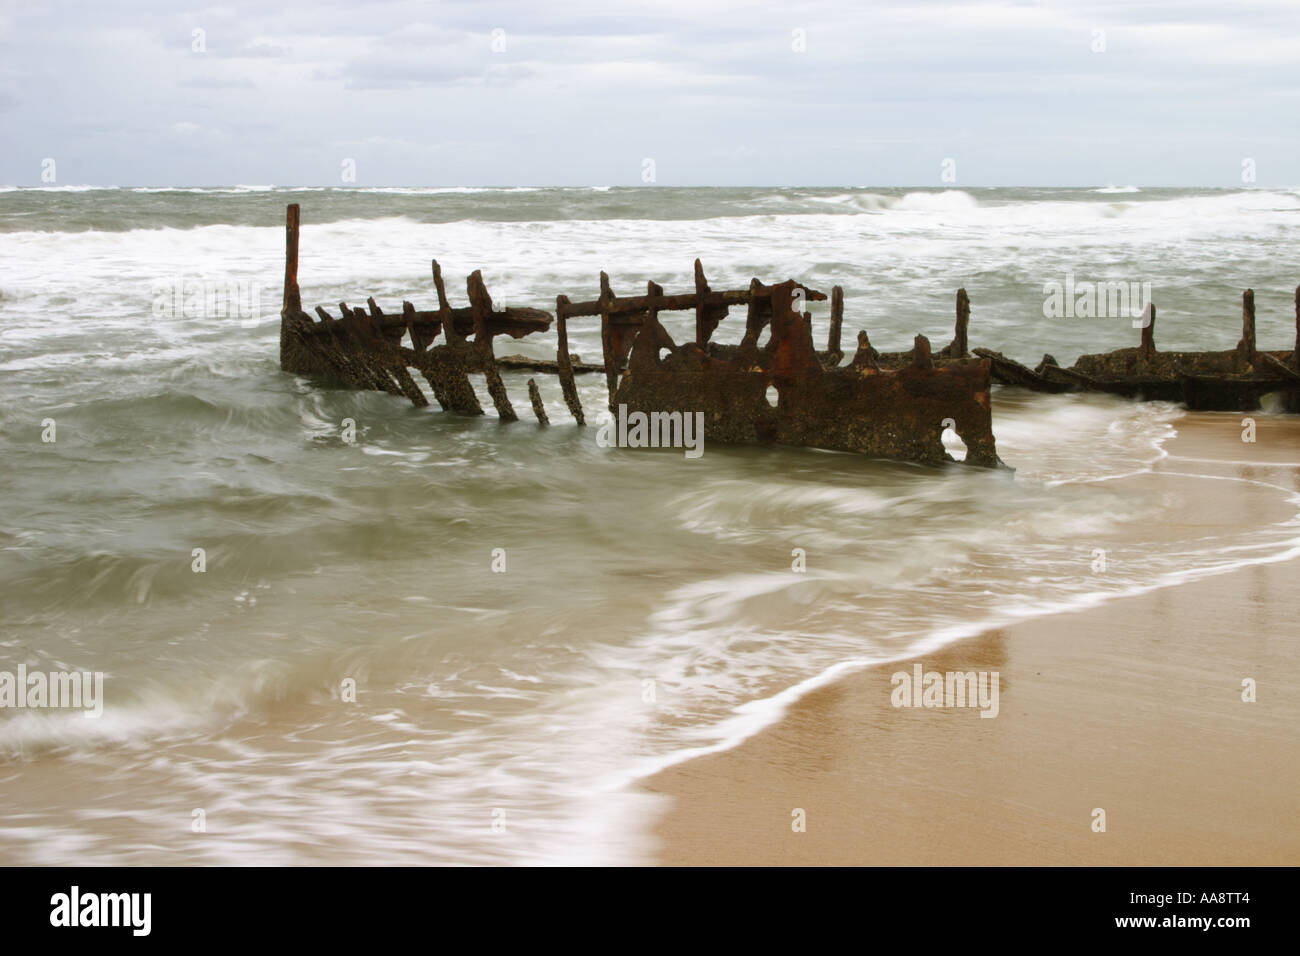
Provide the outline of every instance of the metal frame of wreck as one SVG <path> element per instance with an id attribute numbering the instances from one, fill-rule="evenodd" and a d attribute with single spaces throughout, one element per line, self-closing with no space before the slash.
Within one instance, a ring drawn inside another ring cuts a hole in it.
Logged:
<path id="1" fill-rule="evenodd" d="M 703 411 L 709 440 L 733 443 L 772 443 L 842 450 L 929 464 L 951 461 L 940 436 L 949 425 L 967 446 L 966 465 L 998 467 L 989 400 L 992 362 L 967 353 L 968 298 L 958 290 L 955 340 L 935 357 L 925 336 L 917 335 L 912 352 L 883 355 L 871 347 L 865 332 L 858 332 L 858 348 L 850 364 L 841 366 L 842 288 L 832 288 L 829 346 L 821 353 L 813 345 L 810 314 L 794 309 L 801 301 L 825 301 L 826 295 L 792 280 L 768 286 L 754 278 L 747 289 L 715 291 L 708 286 L 700 260 L 695 261 L 695 290 L 671 295 L 651 280 L 644 296 L 617 297 L 602 271 L 599 298 L 576 302 L 561 294 L 556 301 L 557 355 L 554 363 L 495 357 L 492 340 L 503 333 L 517 339 L 550 328 L 551 314 L 531 307 L 495 310 L 479 270 L 467 277 L 468 308 L 451 308 L 438 262 L 431 263 L 439 309 L 425 312 L 404 301 L 401 314 L 386 313 L 369 297 L 366 311 L 340 302 L 338 320 L 318 305 L 319 323 L 303 311 L 297 277 L 300 213 L 298 204 L 289 204 L 286 221 L 286 254 L 280 347 L 282 369 L 296 374 L 325 376 L 353 386 L 405 395 L 416 407 L 430 404 L 408 370 L 420 371 L 442 409 L 480 415 L 484 412 L 467 375 L 481 372 L 500 420 L 518 420 L 500 375 L 500 368 L 528 368 L 557 373 L 568 408 L 579 425 L 586 424 L 574 380 L 575 372 L 605 372 L 611 407 L 651 413 Z M 568 320 L 596 316 L 601 318 L 603 366 L 581 366 L 568 352 Z M 746 306 L 745 337 L 734 347 L 711 342 L 711 335 L 733 306 Z M 675 343 L 657 319 L 664 311 L 694 311 L 696 335 L 693 342 Z M 528 379 L 529 396 L 538 422 L 548 423 L 535 379 Z M 769 386 L 779 392 L 776 407 L 766 399 Z M 760 348 L 759 337 L 770 325 L 770 337 Z M 409 333 L 411 348 L 400 344 Z M 432 345 L 441 331 L 444 343 Z"/>
<path id="2" fill-rule="evenodd" d="M 1278 393 L 1286 411 L 1300 411 L 1300 285 L 1295 290 L 1296 345 L 1294 351 L 1257 349 L 1254 290 L 1246 289 L 1242 297 L 1242 334 L 1234 349 L 1214 352 L 1158 351 L 1155 346 L 1155 305 L 1149 303 L 1144 313 L 1139 346 L 1110 352 L 1081 355 L 1070 369 L 1061 367 L 1051 355 L 1045 355 L 1037 368 L 1031 369 L 995 351 L 978 348 L 973 353 L 992 362 L 994 380 L 1002 384 L 1024 387 L 1043 392 L 1093 391 L 1147 399 L 1180 402 L 1193 410 L 1246 411 L 1257 409 L 1264 394 Z"/>

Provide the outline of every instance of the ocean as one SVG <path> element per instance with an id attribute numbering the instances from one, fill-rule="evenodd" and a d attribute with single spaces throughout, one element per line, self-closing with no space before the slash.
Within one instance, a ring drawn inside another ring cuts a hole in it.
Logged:
<path id="1" fill-rule="evenodd" d="M 606 401 L 603 376 L 577 378 L 589 428 L 574 425 L 552 376 L 505 372 L 520 422 L 477 419 L 283 374 L 278 354 L 285 204 L 302 204 L 300 279 L 304 305 L 434 303 L 429 259 L 439 260 L 453 305 L 466 304 L 464 276 L 480 268 L 496 303 L 553 309 L 556 294 L 595 299 L 602 269 L 618 294 L 690 290 L 697 256 L 714 290 L 793 278 L 822 291 L 845 288 L 844 344 L 865 328 L 880 351 L 908 349 L 919 331 L 939 348 L 951 341 L 956 288 L 971 296 L 970 341 L 1030 364 L 1137 344 L 1130 316 L 1045 316 L 1045 283 L 1150 283 L 1158 349 L 1231 349 L 1240 336 L 1241 290 L 1255 289 L 1259 348 L 1294 347 L 1300 189 L 315 188 L 225 188 L 0 188 L 0 670 L 104 672 L 104 712 L 0 709 L 0 864 L 626 863 L 652 858 L 648 824 L 660 805 L 635 782 L 687 756 L 730 746 L 778 718 L 791 699 L 849 669 L 908 656 L 989 629 L 1275 558 L 1297 547 L 1298 522 L 1195 530 L 1178 495 L 1112 479 L 1149 470 L 1186 413 L 1171 404 L 994 389 L 992 416 L 999 454 L 1015 474 L 952 466 L 935 469 L 810 449 L 708 445 L 697 460 L 672 449 L 603 448 L 595 438 Z M 600 361 L 598 320 L 572 321 L 569 351 Z M 554 358 L 554 334 L 497 342 L 497 352 Z M 225 315 L 189 298 L 192 289 L 238 289 Z M 537 377 L 552 425 L 539 428 L 527 407 L 526 379 Z M 660 316 L 678 342 L 691 336 L 692 314 Z M 714 339 L 738 342 L 744 321 L 733 312 Z M 825 342 L 829 304 L 812 303 L 815 338 Z M 1240 432 L 1242 415 L 1223 415 L 1223 429 Z M 1295 504 L 1297 488 L 1267 491 Z"/>

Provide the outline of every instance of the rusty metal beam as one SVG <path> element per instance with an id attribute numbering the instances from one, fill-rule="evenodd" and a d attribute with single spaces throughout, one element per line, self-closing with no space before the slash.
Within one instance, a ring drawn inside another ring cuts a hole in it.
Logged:
<path id="1" fill-rule="evenodd" d="M 557 295 L 556 315 L 558 344 L 557 349 L 557 369 L 566 404 L 578 425 L 584 425 L 585 421 L 574 378 L 574 370 L 568 345 L 567 322 L 569 303 L 567 296 Z"/>

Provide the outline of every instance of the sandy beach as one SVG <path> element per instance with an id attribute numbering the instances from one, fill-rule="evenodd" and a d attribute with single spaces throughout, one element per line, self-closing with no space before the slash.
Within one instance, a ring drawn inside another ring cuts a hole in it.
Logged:
<path id="1" fill-rule="evenodd" d="M 1117 599 L 1083 611 L 1034 619 L 946 646 L 938 652 L 857 672 L 803 696 L 775 723 L 735 748 L 673 766 L 645 782 L 648 790 L 674 798 L 657 826 L 661 864 L 932 865 L 1294 865 L 1300 862 L 1300 692 L 1300 628 L 1294 608 L 1299 563 L 1294 556 Z M 1273 524 L 1295 514 L 1294 494 L 1300 491 L 1300 421 L 1257 414 L 1256 442 L 1242 442 L 1241 415 L 1189 414 L 1150 474 L 1115 478 L 1119 483 L 1161 483 L 1162 492 L 1184 498 L 1186 522 L 1165 530 L 1190 541 L 1225 523 Z M 893 707 L 891 677 L 920 663 L 926 672 L 998 672 L 1000 692 L 998 715 L 987 720 L 977 708 Z M 1243 681 L 1254 680 L 1257 700 L 1243 701 Z M 793 827 L 798 809 L 806 816 L 804 833 Z M 1104 810 L 1104 833 L 1093 828 Z"/>

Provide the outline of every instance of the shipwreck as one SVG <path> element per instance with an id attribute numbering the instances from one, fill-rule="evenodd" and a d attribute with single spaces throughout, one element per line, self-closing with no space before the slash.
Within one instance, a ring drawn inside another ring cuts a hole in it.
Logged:
<path id="1" fill-rule="evenodd" d="M 281 368 L 291 373 L 326 377 L 353 387 L 402 395 L 419 407 L 430 403 L 411 371 L 423 377 L 441 409 L 475 415 L 485 412 L 469 376 L 480 375 L 501 421 L 518 420 L 500 371 L 526 369 L 556 374 L 567 409 L 579 426 L 586 423 L 574 375 L 595 372 L 605 376 L 609 409 L 648 413 L 702 413 L 709 442 L 767 443 L 824 448 L 928 464 L 952 462 L 940 436 L 950 427 L 966 446 L 965 465 L 1001 468 L 992 431 L 990 400 L 992 360 L 967 353 L 965 292 L 959 293 L 956 336 L 937 356 L 924 335 L 916 336 L 912 351 L 889 356 L 875 352 L 863 331 L 850 363 L 842 364 L 843 291 L 838 285 L 830 291 L 831 326 L 826 349 L 816 350 L 805 302 L 826 300 L 826 294 L 790 280 L 768 285 L 755 278 L 746 289 L 712 290 L 697 259 L 692 291 L 669 294 L 651 280 L 643 296 L 616 296 L 605 273 L 601 273 L 597 298 L 576 301 L 558 294 L 554 314 L 536 308 L 495 308 L 479 270 L 466 279 L 467 307 L 451 307 L 438 261 L 431 263 L 438 308 L 424 311 L 405 301 L 399 311 L 385 312 L 371 296 L 362 310 L 339 302 L 337 318 L 318 305 L 317 320 L 303 310 L 298 281 L 300 206 L 291 203 L 287 210 L 284 291 L 280 340 Z M 496 356 L 493 341 L 502 334 L 516 339 L 549 331 L 554 323 L 558 342 L 555 362 Z M 568 322 L 599 317 L 603 358 L 601 365 L 584 365 L 568 352 Z M 694 312 L 694 340 L 676 343 L 658 319 L 663 312 Z M 734 308 L 744 308 L 744 332 L 737 344 L 713 342 L 713 333 Z M 540 424 L 548 421 L 536 378 L 527 382 L 531 408 Z"/>
<path id="2" fill-rule="evenodd" d="M 473 415 L 485 413 L 470 375 L 481 375 L 499 419 L 517 421 L 501 370 L 541 372 L 556 375 L 566 407 L 579 426 L 587 423 L 574 376 L 593 373 L 604 376 L 610 413 L 702 414 L 709 441 L 817 447 L 927 464 L 950 462 L 941 437 L 949 427 L 966 446 L 965 465 L 1001 468 L 992 431 L 990 392 L 993 383 L 1051 393 L 1086 391 L 1184 403 L 1189 409 L 1251 411 L 1272 394 L 1286 411 L 1300 411 L 1300 286 L 1296 290 L 1296 350 L 1262 351 L 1256 345 L 1254 291 L 1243 293 L 1241 338 L 1232 350 L 1201 352 L 1158 351 L 1155 346 L 1155 305 L 1147 303 L 1138 346 L 1083 356 L 1067 369 L 1048 354 L 1032 369 L 996 351 L 968 346 L 970 300 L 964 288 L 956 292 L 954 338 L 938 352 L 919 333 L 909 351 L 881 353 L 861 330 L 848 363 L 841 347 L 844 298 L 840 285 L 830 291 L 830 330 L 825 349 L 816 349 L 806 302 L 827 300 L 827 295 L 791 279 L 768 285 L 756 278 L 744 289 L 712 290 L 698 258 L 694 264 L 694 290 L 669 294 L 651 280 L 644 295 L 617 296 L 603 271 L 595 299 L 557 295 L 554 313 L 534 308 L 495 308 L 479 270 L 466 278 L 467 306 L 451 307 L 439 263 L 431 262 L 438 308 L 423 311 L 404 301 L 400 311 L 386 312 L 369 296 L 364 309 L 338 303 L 339 316 L 318 305 L 315 319 L 303 310 L 298 282 L 300 207 L 292 203 L 287 210 L 284 290 L 280 342 L 282 370 L 325 377 L 356 388 L 383 390 L 425 407 L 430 402 L 412 372 L 423 378 L 441 409 Z M 555 361 L 495 355 L 494 338 L 549 333 L 554 325 L 558 341 Z M 590 365 L 569 352 L 568 322 L 599 318 L 603 362 Z M 664 312 L 694 313 L 694 339 L 676 343 L 658 318 Z M 733 345 L 714 341 L 714 333 L 734 308 L 744 310 L 744 331 Z M 526 382 L 531 406 L 538 423 L 549 424 L 539 385 L 532 377 Z"/>
<path id="3" fill-rule="evenodd" d="M 1044 356 L 1036 368 L 1031 369 L 997 352 L 975 348 L 974 353 L 991 361 L 994 380 L 1006 385 L 1019 386 L 1042 392 L 1090 391 L 1110 393 L 1134 398 L 1178 402 L 1193 410 L 1222 411 L 1250 411 L 1258 409 L 1265 395 L 1276 395 L 1285 411 L 1300 412 L 1300 285 L 1295 292 L 1296 342 L 1293 352 L 1258 350 L 1256 342 L 1256 318 L 1254 290 L 1245 289 L 1242 299 L 1242 334 L 1234 349 L 1202 352 L 1158 351 L 1155 346 L 1156 307 L 1149 303 L 1142 315 L 1140 342 L 1136 347 L 1080 356 L 1072 367 L 1062 368 L 1050 354 Z"/>

